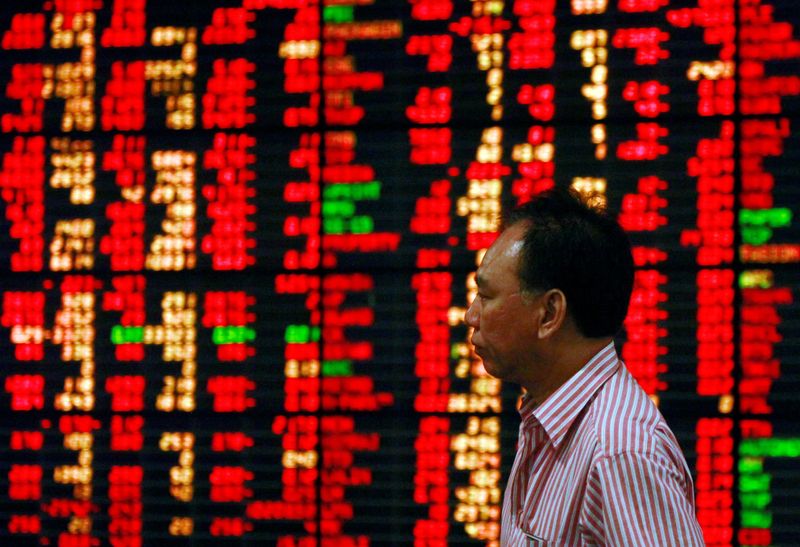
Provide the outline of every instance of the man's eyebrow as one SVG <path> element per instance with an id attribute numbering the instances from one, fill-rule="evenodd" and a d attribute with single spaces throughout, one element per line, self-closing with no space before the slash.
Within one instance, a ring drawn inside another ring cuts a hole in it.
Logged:
<path id="1" fill-rule="evenodd" d="M 475 278 L 476 285 L 480 288 L 481 286 L 485 286 L 488 284 L 488 280 L 483 276 L 481 274 L 477 274 Z"/>

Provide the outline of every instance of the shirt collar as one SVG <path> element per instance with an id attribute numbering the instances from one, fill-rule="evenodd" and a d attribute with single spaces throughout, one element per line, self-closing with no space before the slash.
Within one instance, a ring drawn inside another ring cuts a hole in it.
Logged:
<path id="1" fill-rule="evenodd" d="M 533 419 L 541 424 L 555 449 L 562 441 L 574 420 L 601 387 L 618 369 L 621 365 L 612 341 L 597 353 L 575 374 L 539 405 L 525 395 L 519 411 L 524 424 Z"/>

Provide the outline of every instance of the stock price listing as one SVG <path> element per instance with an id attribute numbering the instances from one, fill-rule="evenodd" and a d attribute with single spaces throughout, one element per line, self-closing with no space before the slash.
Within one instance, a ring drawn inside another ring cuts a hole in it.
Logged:
<path id="1" fill-rule="evenodd" d="M 464 313 L 475 292 L 474 270 L 500 230 L 500 213 L 552 187 L 571 188 L 615 214 L 632 239 L 636 270 L 634 292 L 617 351 L 672 425 L 694 475 L 698 516 L 709 547 L 795 545 L 800 541 L 800 403 L 800 366 L 798 182 L 800 159 L 800 16 L 792 0 L 118 0 L 5 0 L 0 7 L 0 414 L 0 544 L 16 546 L 98 547 L 275 545 L 279 547 L 499 545 L 502 493 L 515 452 L 519 388 L 488 376 L 470 344 Z"/>

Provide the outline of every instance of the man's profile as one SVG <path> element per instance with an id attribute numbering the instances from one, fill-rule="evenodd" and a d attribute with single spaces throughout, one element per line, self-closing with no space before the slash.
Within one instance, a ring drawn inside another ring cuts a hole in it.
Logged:
<path id="1" fill-rule="evenodd" d="M 517 455 L 504 493 L 501 545 L 619 545 L 634 546 L 663 545 L 697 546 L 705 544 L 695 514 L 692 479 L 679 445 L 658 410 L 618 358 L 612 341 L 625 319 L 633 283 L 633 264 L 630 245 L 624 232 L 612 218 L 582 203 L 575 195 L 559 190 L 537 196 L 510 214 L 504 230 L 484 256 L 475 278 L 479 292 L 466 313 L 466 323 L 473 329 L 472 342 L 489 375 L 524 386 Z"/>

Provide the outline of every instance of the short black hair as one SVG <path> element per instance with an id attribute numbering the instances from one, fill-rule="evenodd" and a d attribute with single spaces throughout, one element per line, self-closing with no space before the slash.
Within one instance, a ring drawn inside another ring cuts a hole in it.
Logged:
<path id="1" fill-rule="evenodd" d="M 614 218 L 607 212 L 587 205 L 577 192 L 555 189 L 535 196 L 528 202 L 510 211 L 503 223 L 508 226 L 521 222 L 528 222 L 520 260 L 519 275 L 522 289 L 526 291 L 542 291 L 554 288 L 560 289 L 566 297 L 568 311 L 582 334 L 587 337 L 615 336 L 619 331 L 627 314 L 634 278 L 634 268 L 630 242 L 625 232 Z"/>

